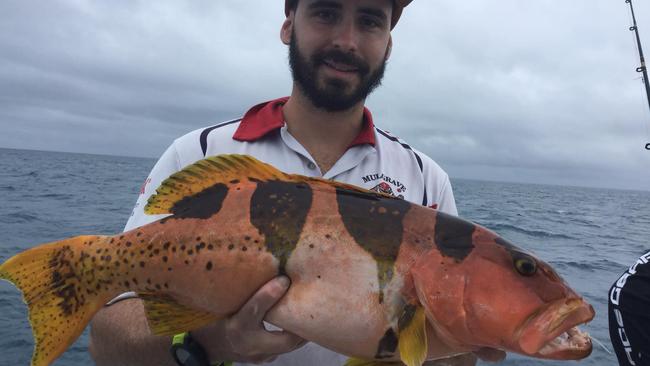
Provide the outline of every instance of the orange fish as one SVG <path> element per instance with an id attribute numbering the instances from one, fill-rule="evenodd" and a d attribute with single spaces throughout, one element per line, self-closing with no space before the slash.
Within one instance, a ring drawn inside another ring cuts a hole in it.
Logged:
<path id="1" fill-rule="evenodd" d="M 435 210 L 349 185 L 316 178 L 286 174 L 249 156 L 221 155 L 197 162 L 167 179 L 149 200 L 145 213 L 169 215 L 161 220 L 116 236 L 81 236 L 39 246 L 10 258 L 0 266 L 0 278 L 11 281 L 23 292 L 35 340 L 32 366 L 49 365 L 74 342 L 94 315 L 109 300 L 122 293 L 135 290 L 143 300 L 152 334 L 171 335 L 195 329 L 235 313 L 260 286 L 281 273 L 291 278 L 291 289 L 267 316 L 268 322 L 351 358 L 347 365 L 379 365 L 400 361 L 409 366 L 419 366 L 427 359 L 442 358 L 487 347 L 548 359 L 582 359 L 591 353 L 591 340 L 575 326 L 592 320 L 595 311 L 546 264 L 485 228 Z"/>

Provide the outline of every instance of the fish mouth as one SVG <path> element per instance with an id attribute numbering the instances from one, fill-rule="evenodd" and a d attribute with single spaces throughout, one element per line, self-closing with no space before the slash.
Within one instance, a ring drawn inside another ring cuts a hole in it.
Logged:
<path id="1" fill-rule="evenodd" d="M 583 300 L 579 298 L 559 300 L 551 304 L 546 308 L 531 315 L 520 331 L 519 346 L 524 353 L 530 356 L 547 359 L 577 360 L 589 356 L 592 350 L 591 338 L 588 333 L 580 331 L 577 326 L 591 321 L 595 314 L 593 308 Z"/>

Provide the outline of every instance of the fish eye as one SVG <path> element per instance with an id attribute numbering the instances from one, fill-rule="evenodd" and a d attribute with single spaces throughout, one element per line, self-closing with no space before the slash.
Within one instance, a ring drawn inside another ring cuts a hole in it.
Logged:
<path id="1" fill-rule="evenodd" d="M 516 269 L 521 275 L 526 276 L 533 276 L 537 271 L 537 266 L 536 262 L 533 258 L 526 256 L 521 256 L 514 259 L 514 264 Z"/>

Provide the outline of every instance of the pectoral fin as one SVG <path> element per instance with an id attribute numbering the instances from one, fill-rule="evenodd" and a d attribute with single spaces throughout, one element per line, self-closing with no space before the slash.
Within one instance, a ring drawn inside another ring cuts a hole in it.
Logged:
<path id="1" fill-rule="evenodd" d="M 424 312 L 424 308 L 418 306 L 413 317 L 405 328 L 400 330 L 399 337 L 399 341 L 398 345 L 402 362 L 409 366 L 420 366 L 425 362 L 428 353 L 426 331 L 426 317 Z"/>
<path id="2" fill-rule="evenodd" d="M 154 335 L 174 335 L 202 327 L 220 319 L 215 315 L 210 313 L 189 308 L 180 304 L 170 297 L 165 295 L 152 293 L 138 293 L 144 302 L 145 311 L 150 329 Z"/>

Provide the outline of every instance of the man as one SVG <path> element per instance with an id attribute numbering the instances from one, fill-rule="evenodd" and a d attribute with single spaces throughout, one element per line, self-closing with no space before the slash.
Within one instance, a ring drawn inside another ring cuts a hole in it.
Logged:
<path id="1" fill-rule="evenodd" d="M 159 160 L 150 175 L 125 230 L 129 230 L 161 218 L 142 214 L 148 198 L 165 178 L 189 164 L 208 156 L 226 153 L 250 154 L 286 172 L 332 179 L 387 193 L 456 215 L 456 208 L 448 176 L 430 159 L 389 133 L 374 126 L 372 115 L 364 106 L 367 95 L 380 84 L 392 45 L 391 32 L 408 0 L 288 0 L 285 4 L 286 19 L 281 28 L 281 41 L 289 46 L 290 64 L 294 81 L 291 96 L 260 104 L 251 109 L 240 119 L 192 132 L 176 140 Z M 288 278 L 279 277 L 260 288 L 240 310 L 229 319 L 191 332 L 191 338 L 183 336 L 182 341 L 189 340 L 210 362 L 233 361 L 240 363 L 256 363 L 274 361 L 273 365 L 342 365 L 347 358 L 312 344 L 302 348 L 306 341 L 285 331 L 266 331 L 263 322 L 265 313 L 283 296 L 289 285 Z M 98 365 L 174 365 L 170 352 L 170 337 L 150 337 L 140 300 L 128 299 L 108 306 L 95 317 L 92 324 L 90 351 Z M 473 355 L 469 361 L 474 364 Z"/>
<path id="2" fill-rule="evenodd" d="M 646 252 L 611 286 L 609 294 L 609 324 L 610 338 L 619 362 L 620 366 L 650 366 L 650 252 Z"/>

